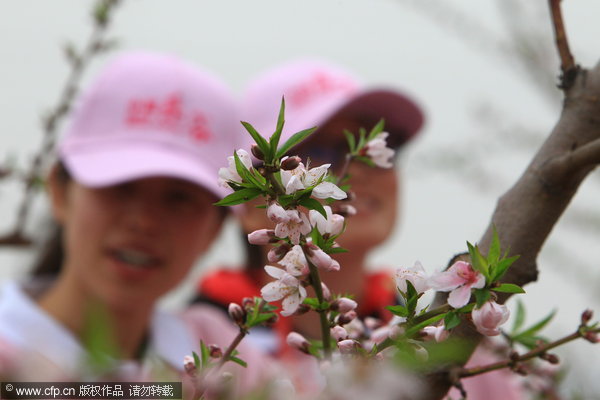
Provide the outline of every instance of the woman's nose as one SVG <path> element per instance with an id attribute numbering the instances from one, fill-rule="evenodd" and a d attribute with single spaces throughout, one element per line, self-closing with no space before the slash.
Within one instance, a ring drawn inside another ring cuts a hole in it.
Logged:
<path id="1" fill-rule="evenodd" d="M 126 222 L 127 228 L 137 233 L 148 235 L 155 235 L 160 229 L 162 219 L 162 215 L 159 204 L 151 199 L 136 196 L 136 197 L 128 200 L 128 205 L 125 210 L 125 214 L 123 217 Z"/>

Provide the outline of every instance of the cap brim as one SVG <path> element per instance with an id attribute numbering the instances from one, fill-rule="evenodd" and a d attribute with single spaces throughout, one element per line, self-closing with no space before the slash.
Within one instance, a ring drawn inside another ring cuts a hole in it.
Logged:
<path id="1" fill-rule="evenodd" d="M 411 99 L 397 92 L 389 90 L 382 89 L 380 90 L 371 90 L 363 92 L 353 98 L 339 108 L 323 121 L 322 126 L 326 125 L 327 121 L 340 117 L 349 117 L 368 122 L 370 126 L 365 128 L 370 129 L 382 118 L 385 122 L 385 131 L 389 132 L 388 143 L 391 147 L 400 147 L 414 137 L 420 130 L 424 122 L 424 114 L 420 107 Z"/>
<path id="2" fill-rule="evenodd" d="M 117 184 L 132 180 L 160 176 L 178 178 L 192 182 L 212 192 L 216 197 L 221 198 L 227 194 L 227 190 L 218 185 L 217 171 L 209 168 L 192 154 L 186 155 L 179 149 L 171 151 L 163 147 L 159 148 L 151 144 L 145 145 L 138 142 L 131 146 L 122 145 L 117 148 L 105 149 L 99 148 L 81 149 L 75 153 L 64 152 L 61 157 L 67 168 L 77 182 L 89 187 L 103 187 Z"/>

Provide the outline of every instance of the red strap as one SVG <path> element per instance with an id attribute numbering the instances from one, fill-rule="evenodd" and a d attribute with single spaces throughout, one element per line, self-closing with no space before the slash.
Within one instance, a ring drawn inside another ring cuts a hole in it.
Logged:
<path id="1" fill-rule="evenodd" d="M 232 270 L 219 270 L 206 275 L 199 283 L 198 288 L 200 293 L 210 299 L 226 306 L 233 302 L 240 305 L 244 297 L 248 297 L 252 298 L 256 296 L 260 296 L 260 290 L 244 271 Z"/>
<path id="2" fill-rule="evenodd" d="M 394 280 L 390 272 L 386 271 L 381 271 L 367 275 L 365 282 L 365 291 L 363 300 L 360 306 L 359 315 L 366 316 L 373 314 L 377 314 L 386 321 L 392 319 L 392 313 L 384 307 L 396 304 L 396 290 Z"/>

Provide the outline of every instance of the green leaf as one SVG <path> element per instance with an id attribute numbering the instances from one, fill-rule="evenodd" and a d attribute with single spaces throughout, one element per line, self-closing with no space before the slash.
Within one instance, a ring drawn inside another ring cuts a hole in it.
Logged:
<path id="1" fill-rule="evenodd" d="M 285 155 L 289 150 L 298 144 L 303 141 L 313 133 L 318 127 L 314 127 L 297 132 L 290 137 L 277 151 L 275 158 L 279 159 Z"/>
<path id="2" fill-rule="evenodd" d="M 444 322 L 445 328 L 446 330 L 450 330 L 460 325 L 461 321 L 460 317 L 458 316 L 456 312 L 452 311 L 446 314 L 444 318 Z"/>
<path id="3" fill-rule="evenodd" d="M 486 259 L 481 254 L 477 245 L 473 246 L 471 243 L 467 242 L 468 247 L 473 269 L 483 274 L 486 278 L 486 282 L 490 281 L 489 280 L 489 267 Z"/>
<path id="4" fill-rule="evenodd" d="M 500 243 L 498 234 L 494 226 L 493 225 L 492 230 L 493 228 L 493 233 L 492 240 L 490 245 L 490 249 L 487 256 L 487 260 L 490 265 L 494 264 L 499 260 L 500 256 L 501 249 L 500 248 Z"/>
<path id="5" fill-rule="evenodd" d="M 321 203 L 317 200 L 313 198 L 307 197 L 303 197 L 297 202 L 301 205 L 305 207 L 310 210 L 315 210 L 319 212 L 326 219 L 327 219 L 327 215 L 326 211 Z"/>
<path id="6" fill-rule="evenodd" d="M 395 315 L 402 317 L 407 317 L 409 314 L 407 308 L 401 305 L 397 305 L 393 306 L 386 306 L 385 308 L 391 312 Z"/>
<path id="7" fill-rule="evenodd" d="M 482 305 L 490 299 L 491 295 L 489 290 L 487 289 L 476 289 L 475 288 L 474 293 L 476 300 L 477 308 L 481 307 Z"/>
<path id="8" fill-rule="evenodd" d="M 271 156 L 270 158 L 271 149 L 270 151 L 270 146 L 266 139 L 262 137 L 250 123 L 242 121 L 241 123 L 250 134 L 254 140 L 265 157 L 265 163 L 273 161 Z"/>
<path id="9" fill-rule="evenodd" d="M 500 279 L 504 275 L 507 270 L 507 269 L 521 256 L 518 255 L 500 260 L 496 267 L 490 283 L 494 282 Z"/>
<path id="10" fill-rule="evenodd" d="M 238 152 L 234 152 L 234 159 L 237 173 L 238 173 L 244 182 L 248 182 L 264 190 L 264 185 L 265 179 L 257 179 L 248 169 L 242 162 L 237 153 Z"/>
<path id="11" fill-rule="evenodd" d="M 240 365 L 245 368 L 247 368 L 247 363 L 243 360 L 233 355 L 229 357 L 229 361 L 235 362 L 236 363 Z"/>
<path id="12" fill-rule="evenodd" d="M 200 343 L 202 366 L 207 366 L 209 362 L 210 358 L 210 351 L 208 346 L 201 340 Z"/>
<path id="13" fill-rule="evenodd" d="M 329 249 L 328 250 L 327 254 L 332 254 L 345 253 L 349 251 L 350 250 L 340 247 L 333 247 Z"/>
<path id="14" fill-rule="evenodd" d="M 262 313 L 252 317 L 248 322 L 249 327 L 253 327 L 267 321 L 272 318 L 275 314 L 273 313 Z"/>
<path id="15" fill-rule="evenodd" d="M 521 329 L 525 320 L 525 314 L 526 316 L 525 308 L 522 302 L 523 301 L 518 300 L 517 303 L 517 308 L 516 312 L 515 319 L 512 330 L 512 334 L 516 334 L 517 331 Z"/>
<path id="16" fill-rule="evenodd" d="M 284 124 L 285 105 L 285 101 L 282 96 L 281 104 L 277 121 L 276 129 L 272 136 L 271 136 L 269 141 L 271 149 L 272 149 L 274 154 L 278 153 L 277 152 L 278 144 L 281 136 Z"/>
<path id="17" fill-rule="evenodd" d="M 556 311 L 555 310 L 550 313 L 550 314 L 540 321 L 529 328 L 513 337 L 513 340 L 519 340 L 525 337 L 534 335 L 539 331 L 545 327 L 555 315 Z"/>
<path id="18" fill-rule="evenodd" d="M 525 292 L 522 288 L 517 285 L 508 283 L 506 283 L 492 289 L 493 290 L 497 292 L 508 293 L 525 293 Z"/>
<path id="19" fill-rule="evenodd" d="M 199 369 L 203 367 L 203 365 L 200 358 L 196 352 L 192 352 L 193 357 L 195 366 Z"/>
<path id="20" fill-rule="evenodd" d="M 361 127 L 359 130 L 359 141 L 357 147 L 358 150 L 362 149 L 365 146 L 366 142 L 366 133 L 365 129 Z"/>
<path id="21" fill-rule="evenodd" d="M 406 279 L 407 291 L 406 293 L 407 297 L 407 307 L 409 314 L 414 314 L 418 301 L 419 296 L 411 281 L 407 280 Z"/>
<path id="22" fill-rule="evenodd" d="M 263 193 L 262 189 L 254 188 L 247 188 L 236 191 L 228 196 L 213 204 L 219 206 L 230 206 L 244 203 L 257 197 Z"/>
<path id="23" fill-rule="evenodd" d="M 347 140 L 350 152 L 352 154 L 355 152 L 356 148 L 356 142 L 354 134 L 347 130 L 344 130 L 343 133 L 345 136 Z"/>
<path id="24" fill-rule="evenodd" d="M 376 165 L 369 157 L 361 156 L 355 156 L 354 159 L 363 163 L 371 167 L 376 167 Z"/>
<path id="25" fill-rule="evenodd" d="M 383 131 L 385 124 L 385 123 L 384 119 L 380 119 L 377 124 L 373 127 L 367 139 L 367 141 L 373 140 L 375 137 Z"/>

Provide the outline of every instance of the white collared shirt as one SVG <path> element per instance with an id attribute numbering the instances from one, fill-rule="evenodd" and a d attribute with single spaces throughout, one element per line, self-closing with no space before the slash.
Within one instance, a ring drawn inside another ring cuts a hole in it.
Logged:
<path id="1" fill-rule="evenodd" d="M 4 284 L 0 292 L 0 340 L 28 358 L 31 354 L 57 368 L 52 376 L 80 376 L 82 364 L 86 358 L 86 350 L 73 334 L 44 311 L 25 291 L 21 285 L 15 282 Z M 152 316 L 147 350 L 142 361 L 119 361 L 116 368 L 123 373 L 130 373 L 134 376 L 145 375 L 151 367 L 153 360 L 158 359 L 177 371 L 183 371 L 183 358 L 196 349 L 192 336 L 183 320 L 177 316 L 156 310 Z"/>

